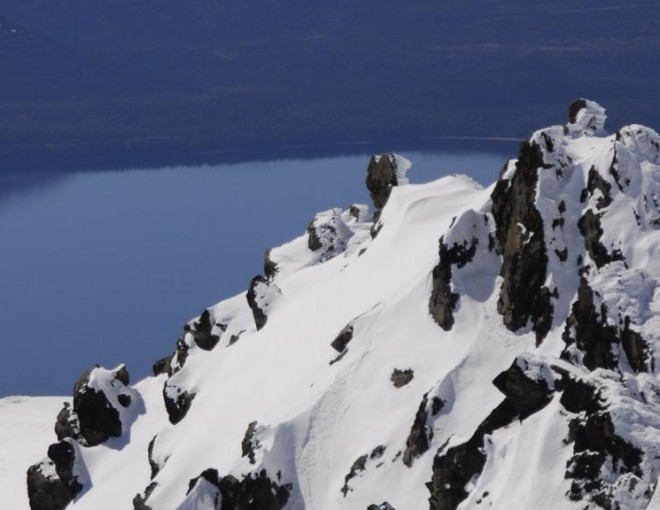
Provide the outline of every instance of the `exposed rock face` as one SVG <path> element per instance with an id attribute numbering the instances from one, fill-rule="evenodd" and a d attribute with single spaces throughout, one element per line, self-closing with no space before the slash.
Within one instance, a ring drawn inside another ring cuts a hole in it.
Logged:
<path id="1" fill-rule="evenodd" d="M 443 454 L 441 449 L 434 459 L 432 480 L 427 484 L 431 495 L 429 502 L 431 510 L 454 510 L 468 497 L 467 486 L 472 479 L 481 473 L 485 465 L 487 458 L 483 450 L 485 436 L 509 424 L 516 418 L 522 420 L 545 407 L 551 399 L 552 390 L 547 382 L 553 380 L 553 375 L 548 367 L 528 357 L 522 357 L 515 360 L 511 367 L 497 376 L 492 383 L 507 396 L 478 427 L 472 436 L 466 443 L 450 448 Z"/>
<path id="2" fill-rule="evenodd" d="M 466 241 L 462 244 L 454 244 L 450 249 L 444 242 L 444 236 L 439 240 L 439 252 L 440 260 L 438 264 L 433 270 L 433 282 L 432 293 L 429 302 L 429 311 L 437 324 L 445 330 L 450 330 L 454 323 L 453 313 L 459 298 L 458 294 L 453 292 L 451 286 L 452 266 L 462 267 L 474 257 L 479 242 L 474 237 L 470 242 Z"/>
<path id="3" fill-rule="evenodd" d="M 288 502 L 292 486 L 288 485 L 280 485 L 270 479 L 266 470 L 262 470 L 258 473 L 245 475 L 240 481 L 232 475 L 220 477 L 216 469 L 207 469 L 197 477 L 190 480 L 187 501 L 192 504 L 202 495 L 214 497 L 216 502 L 214 507 L 220 510 L 282 510 Z"/>
<path id="4" fill-rule="evenodd" d="M 167 413 L 170 421 L 173 425 L 179 423 L 186 415 L 190 408 L 195 395 L 178 386 L 176 382 L 171 379 L 165 383 L 163 390 L 163 396 Z"/>
<path id="5" fill-rule="evenodd" d="M 506 398 L 479 426 L 473 435 L 467 442 L 448 449 L 445 453 L 438 452 L 433 463 L 433 475 L 431 480 L 427 485 L 430 492 L 430 497 L 429 501 L 431 510 L 455 510 L 468 496 L 467 486 L 472 479 L 482 471 L 486 461 L 486 455 L 483 451 L 484 441 L 484 436 L 499 428 L 506 426 L 514 419 L 517 413 Z"/>
<path id="6" fill-rule="evenodd" d="M 220 339 L 220 335 L 212 333 L 214 325 L 211 320 L 211 316 L 209 310 L 206 308 L 197 321 L 193 321 L 192 325 L 188 324 L 184 327 L 184 332 L 187 332 L 191 334 L 197 346 L 204 350 L 211 350 L 216 346 Z M 226 325 L 218 325 L 220 330 L 226 329 Z"/>
<path id="7" fill-rule="evenodd" d="M 383 463 L 378 461 L 381 459 L 386 449 L 385 445 L 379 445 L 372 450 L 371 453 L 362 455 L 355 460 L 350 469 L 348 474 L 344 478 L 344 484 L 341 490 L 341 492 L 345 498 L 353 489 L 349 484 L 350 481 L 362 475 L 366 471 L 369 464 L 375 462 L 377 463 L 375 467 L 380 467 Z"/>
<path id="8" fill-rule="evenodd" d="M 564 340 L 569 347 L 573 344 L 583 353 L 582 363 L 591 370 L 598 368 L 604 368 L 613 369 L 618 366 L 618 358 L 616 354 L 615 347 L 619 341 L 615 327 L 607 324 L 606 311 L 603 309 L 596 311 L 593 292 L 586 279 L 581 276 L 577 299 L 572 306 L 572 311 L 566 322 L 566 328 L 563 335 Z M 574 357 L 570 355 L 571 350 L 567 347 L 561 355 L 568 360 Z"/>
<path id="9" fill-rule="evenodd" d="M 170 355 L 155 361 L 152 367 L 153 375 L 157 376 L 161 374 L 171 374 L 172 369 L 171 367 L 171 363 L 173 355 Z"/>
<path id="10" fill-rule="evenodd" d="M 356 477 L 359 472 L 365 471 L 368 458 L 368 455 L 365 454 L 356 459 L 350 469 L 349 473 L 345 477 L 345 481 L 344 485 L 341 490 L 341 491 L 345 498 L 350 490 L 349 481 Z"/>
<path id="11" fill-rule="evenodd" d="M 347 347 L 349 342 L 352 341 L 354 328 L 352 324 L 348 324 L 348 325 L 344 327 L 333 341 L 332 340 L 331 346 L 337 351 L 341 353 L 345 351 Z"/>
<path id="12" fill-rule="evenodd" d="M 74 401 L 73 408 L 78 418 L 80 426 L 80 433 L 87 445 L 91 446 L 103 443 L 110 437 L 119 437 L 122 432 L 122 426 L 118 411 L 112 406 L 103 392 L 94 389 L 89 386 L 89 380 L 90 372 L 85 372 L 77 382 L 74 388 Z"/>
<path id="13" fill-rule="evenodd" d="M 77 455 L 75 446 L 71 439 L 66 439 L 51 445 L 48 449 L 48 459 L 29 467 L 27 474 L 27 487 L 31 510 L 63 510 L 84 487 L 76 472 Z"/>
<path id="14" fill-rule="evenodd" d="M 619 508 L 615 500 L 616 486 L 626 477 L 635 481 L 629 490 L 634 491 L 634 486 L 640 482 L 643 475 L 641 466 L 643 455 L 642 451 L 617 435 L 610 412 L 607 409 L 607 403 L 599 397 L 599 393 L 596 387 L 584 381 L 571 377 L 563 377 L 564 393 L 560 402 L 569 412 L 578 414 L 570 420 L 568 442 L 573 444 L 573 455 L 567 465 L 565 477 L 572 481 L 569 498 L 575 501 L 591 500 L 598 506 L 604 508 Z M 610 471 L 615 474 L 614 478 L 609 478 L 603 474 Z"/>
<path id="15" fill-rule="evenodd" d="M 251 464 L 255 464 L 256 460 L 256 449 L 260 446 L 258 441 L 256 440 L 255 436 L 257 429 L 258 421 L 254 421 L 249 424 L 244 437 L 241 444 L 242 454 L 243 457 L 248 457 Z"/>
<path id="16" fill-rule="evenodd" d="M 549 166 L 544 160 L 542 148 L 535 141 L 527 141 L 521 146 L 518 161 L 511 179 L 499 179 L 492 195 L 492 213 L 496 226 L 497 250 L 502 257 L 501 275 L 503 279 L 498 302 L 498 311 L 503 317 L 505 326 L 512 331 L 517 331 L 526 326 L 531 322 L 539 344 L 550 329 L 553 310 L 550 291 L 545 285 L 548 260 L 545 244 L 543 220 L 535 204 L 536 187 L 538 179 L 538 172 Z"/>
<path id="17" fill-rule="evenodd" d="M 404 451 L 402 461 L 406 466 L 411 467 L 414 460 L 430 449 L 430 440 L 433 436 L 433 433 L 428 426 L 428 392 L 423 397 L 417 412 L 409 434 L 406 441 L 406 448 Z"/>
<path id="18" fill-rule="evenodd" d="M 148 459 L 151 471 L 151 479 L 153 480 L 163 467 L 154 459 L 154 449 L 155 443 L 157 436 L 154 436 L 150 442 L 148 446 Z"/>
<path id="19" fill-rule="evenodd" d="M 612 261 L 619 260 L 623 260 L 623 256 L 620 252 L 608 253 L 607 249 L 602 244 L 600 239 L 603 234 L 600 222 L 600 217 L 589 208 L 578 222 L 578 226 L 585 240 L 585 247 L 591 258 L 596 264 L 599 269 Z"/>
<path id="20" fill-rule="evenodd" d="M 69 403 L 65 402 L 62 409 L 57 416 L 54 430 L 58 439 L 61 440 L 68 437 L 73 438 L 80 438 L 80 426 L 77 415 L 73 411 Z"/>
<path id="21" fill-rule="evenodd" d="M 220 481 L 219 486 L 222 497 L 222 503 L 221 510 L 282 510 L 286 505 L 289 499 L 292 487 L 290 484 L 280 485 L 269 478 L 266 470 L 262 470 L 257 474 L 244 476 L 240 481 L 231 475 L 223 477 Z"/>
<path id="22" fill-rule="evenodd" d="M 395 510 L 395 508 L 387 502 L 384 502 L 379 505 L 373 504 L 368 506 L 366 510 Z"/>
<path id="23" fill-rule="evenodd" d="M 392 153 L 380 155 L 375 155 L 371 157 L 367 170 L 367 175 L 366 184 L 374 204 L 377 209 L 382 209 L 387 202 L 393 187 L 406 182 L 405 177 L 405 172 L 410 168 L 410 163 L 403 158 Z"/>
<path id="24" fill-rule="evenodd" d="M 66 403 L 58 415 L 55 430 L 58 439 L 72 438 L 87 446 L 93 446 L 103 443 L 111 437 L 119 437 L 122 433 L 122 425 L 119 409 L 130 407 L 132 400 L 130 394 L 132 390 L 128 389 L 129 377 L 127 369 L 123 365 L 112 371 L 100 368 L 85 371 L 75 384 L 73 395 L 73 409 Z"/>
<path id="25" fill-rule="evenodd" d="M 412 381 L 414 377 L 414 373 L 412 369 L 401 370 L 399 369 L 394 369 L 390 379 L 393 384 L 395 388 L 400 388 L 406 385 Z"/>
<path id="26" fill-rule="evenodd" d="M 309 250 L 319 253 L 319 262 L 324 262 L 333 258 L 346 250 L 347 245 L 354 233 L 346 222 L 350 220 L 357 221 L 351 209 L 344 211 L 340 209 L 331 209 L 317 214 L 314 219 L 308 226 L 306 231 L 308 236 L 308 246 Z"/>
<path id="27" fill-rule="evenodd" d="M 156 482 L 151 482 L 146 488 L 143 494 L 139 494 L 134 497 L 133 502 L 133 510 L 152 510 L 152 508 L 146 503 L 149 497 L 158 485 Z"/>
<path id="28" fill-rule="evenodd" d="M 505 395 L 522 421 L 547 405 L 552 398 L 553 389 L 549 387 L 548 380 L 552 381 L 552 375 L 549 368 L 538 364 L 534 364 L 531 360 L 521 357 L 515 360 L 509 369 L 501 373 L 493 380 L 493 384 Z"/>
<path id="29" fill-rule="evenodd" d="M 264 274 L 267 279 L 271 280 L 275 277 L 279 270 L 277 263 L 272 260 L 271 255 L 271 249 L 269 249 L 265 252 L 264 259 Z"/>
<path id="30" fill-rule="evenodd" d="M 248 304 L 253 314 L 257 330 L 263 329 L 267 322 L 267 313 L 269 309 L 280 294 L 279 288 L 275 285 L 270 283 L 267 279 L 260 275 L 258 275 L 251 280 L 249 288 L 246 295 Z"/>

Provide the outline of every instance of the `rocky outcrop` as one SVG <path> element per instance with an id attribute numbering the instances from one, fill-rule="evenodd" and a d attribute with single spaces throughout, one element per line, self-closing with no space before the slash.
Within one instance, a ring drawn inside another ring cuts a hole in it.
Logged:
<path id="1" fill-rule="evenodd" d="M 350 341 L 352 340 L 353 336 L 354 329 L 353 325 L 349 323 L 341 330 L 337 336 L 331 343 L 332 348 L 341 353 L 345 351 Z"/>
<path id="2" fill-rule="evenodd" d="M 628 476 L 631 481 L 635 480 L 628 490 L 635 493 L 635 485 L 640 482 L 643 475 L 641 466 L 643 455 L 642 451 L 618 435 L 606 402 L 600 398 L 599 392 L 596 386 L 574 377 L 566 376 L 562 382 L 564 393 L 560 401 L 566 410 L 577 415 L 569 423 L 569 434 L 566 441 L 573 444 L 573 455 L 567 464 L 565 478 L 572 481 L 568 497 L 574 501 L 590 501 L 602 508 L 619 508 L 616 498 L 621 496 L 615 488 L 617 478 Z M 608 476 L 608 472 L 612 473 L 612 477 Z"/>
<path id="3" fill-rule="evenodd" d="M 467 442 L 450 448 L 444 453 L 441 448 L 434 459 L 432 479 L 427 485 L 431 495 L 429 502 L 431 510 L 455 510 L 468 496 L 468 483 L 481 473 L 486 463 L 487 457 L 483 449 L 485 436 L 509 424 L 516 418 L 523 420 L 546 406 L 551 400 L 552 390 L 550 382 L 554 377 L 549 367 L 529 357 L 520 357 L 515 360 L 510 368 L 499 374 L 492 383 L 505 395 L 505 399 L 497 406 L 479 426 Z"/>
<path id="4" fill-rule="evenodd" d="M 353 232 L 347 222 L 350 220 L 357 221 L 350 209 L 343 211 L 340 209 L 330 209 L 330 210 L 318 213 L 306 229 L 308 240 L 307 244 L 309 251 L 318 252 L 318 262 L 324 262 L 333 258 L 346 250 L 348 243 L 353 236 Z"/>
<path id="5" fill-rule="evenodd" d="M 148 498 L 150 497 L 154 490 L 158 485 L 156 482 L 151 482 L 146 488 L 143 494 L 138 494 L 134 497 L 133 502 L 133 510 L 153 510 L 147 503 Z"/>
<path id="6" fill-rule="evenodd" d="M 220 477 L 216 469 L 207 469 L 197 477 L 190 480 L 187 496 L 185 501 L 191 508 L 195 507 L 195 502 L 202 499 L 209 500 L 215 500 L 215 509 L 220 510 L 282 510 L 286 505 L 289 499 L 292 487 L 290 484 L 280 485 L 270 479 L 265 469 L 257 473 L 245 475 L 240 480 L 232 475 Z"/>
<path id="7" fill-rule="evenodd" d="M 349 482 L 358 475 L 358 473 L 365 471 L 368 458 L 368 455 L 365 454 L 356 459 L 350 468 L 349 473 L 345 476 L 344 481 L 344 485 L 341 490 L 344 497 L 346 497 L 348 493 L 351 489 L 349 486 Z"/>
<path id="8" fill-rule="evenodd" d="M 523 420 L 540 410 L 548 404 L 552 398 L 553 390 L 551 386 L 553 379 L 550 369 L 543 364 L 537 363 L 522 355 L 514 361 L 510 368 L 500 374 L 493 380 L 493 384 L 504 394 L 509 401 L 511 406 L 516 412 L 520 420 Z"/>
<path id="9" fill-rule="evenodd" d="M 83 471 L 80 467 L 75 442 L 71 439 L 66 439 L 51 445 L 48 449 L 48 459 L 29 467 L 27 474 L 27 489 L 31 510 L 63 510 L 72 501 L 74 497 L 82 491 L 85 480 L 80 479 L 79 472 Z"/>
<path id="10" fill-rule="evenodd" d="M 393 153 L 388 153 L 381 155 L 373 155 L 368 163 L 366 184 L 373 202 L 377 209 L 382 209 L 387 202 L 393 187 L 408 182 L 404 175 L 410 167 L 410 162 L 399 156 Z"/>
<path id="11" fill-rule="evenodd" d="M 391 375 L 390 379 L 395 388 L 400 388 L 406 385 L 412 381 L 414 377 L 414 371 L 411 369 L 399 370 L 401 369 L 394 369 Z"/>
<path id="12" fill-rule="evenodd" d="M 428 425 L 428 392 L 423 397 L 416 414 L 410 431 L 406 441 L 406 447 L 403 453 L 402 461 L 406 466 L 411 467 L 414 460 L 430 449 L 430 441 L 433 437 L 433 431 Z"/>
<path id="13" fill-rule="evenodd" d="M 72 438 L 86 446 L 93 446 L 103 443 L 111 437 L 119 437 L 123 433 L 120 409 L 129 407 L 132 402 L 131 395 L 133 391 L 128 387 L 129 381 L 129 373 L 122 364 L 118 369 L 108 370 L 98 367 L 92 370 L 86 370 L 80 377 L 74 386 L 73 397 L 73 406 L 66 404 L 58 415 L 55 430 L 58 439 Z"/>
<path id="14" fill-rule="evenodd" d="M 248 304 L 252 312 L 257 330 L 261 329 L 267 324 L 267 313 L 274 302 L 281 293 L 279 289 L 276 285 L 270 283 L 267 279 L 260 275 L 257 275 L 251 281 L 246 296 Z"/>
<path id="15" fill-rule="evenodd" d="M 279 270 L 279 266 L 271 257 L 271 252 L 272 248 L 265 251 L 264 260 L 264 275 L 268 280 L 272 280 L 277 274 Z"/>
<path id="16" fill-rule="evenodd" d="M 600 240 L 603 233 L 599 215 L 588 209 L 578 222 L 578 227 L 585 240 L 585 248 L 598 268 L 600 268 L 616 260 L 624 260 L 623 255 L 618 251 L 614 251 L 610 254 Z"/>
<path id="17" fill-rule="evenodd" d="M 367 510 L 396 510 L 394 507 L 387 502 L 384 502 L 379 505 L 375 504 L 372 504 L 367 507 Z"/>
<path id="18" fill-rule="evenodd" d="M 220 339 L 220 335 L 212 333 L 215 325 L 211 320 L 211 316 L 209 310 L 205 309 L 198 319 L 190 324 L 186 324 L 184 327 L 184 332 L 191 334 L 196 345 L 202 349 L 207 351 L 211 350 L 216 346 Z M 218 324 L 218 329 L 222 331 L 226 330 L 226 325 L 222 324 Z"/>
<path id="19" fill-rule="evenodd" d="M 429 312 L 439 326 L 446 330 L 450 330 L 454 323 L 453 313 L 459 298 L 458 294 L 452 291 L 451 283 L 452 271 L 452 266 L 462 267 L 474 257 L 479 242 L 474 238 L 461 244 L 453 244 L 450 249 L 444 241 L 444 237 L 441 237 L 439 243 L 439 254 L 440 260 L 437 266 L 432 271 L 432 291 L 429 303 Z"/>
<path id="20" fill-rule="evenodd" d="M 563 339 L 567 346 L 562 354 L 562 358 L 570 360 L 577 361 L 574 347 L 583 355 L 581 360 L 585 367 L 591 370 L 598 368 L 614 369 L 618 366 L 617 345 L 619 341 L 616 327 L 607 324 L 607 310 L 601 306 L 600 310 L 596 309 L 594 302 L 594 294 L 585 277 L 581 277 L 576 301 L 572 305 L 571 315 L 567 318 Z"/>
<path id="21" fill-rule="evenodd" d="M 378 461 L 383 457 L 386 447 L 383 445 L 379 445 L 372 450 L 369 454 L 362 455 L 355 460 L 348 473 L 344 478 L 344 484 L 341 490 L 341 492 L 345 498 L 353 489 L 348 483 L 352 480 L 362 475 L 366 471 L 369 464 L 372 463 L 377 462 L 376 467 L 380 467 L 383 463 Z"/>
<path id="22" fill-rule="evenodd" d="M 515 418 L 517 413 L 508 398 L 494 409 L 486 419 L 482 422 L 469 440 L 465 443 L 450 448 L 444 453 L 441 449 L 434 459 L 432 480 L 426 485 L 430 493 L 429 501 L 431 510 L 455 510 L 468 496 L 468 484 L 476 476 L 481 473 L 486 462 L 486 455 L 483 450 L 485 436 L 502 427 L 506 426 Z"/>
<path id="23" fill-rule="evenodd" d="M 187 390 L 180 387 L 175 380 L 169 379 L 165 384 L 163 388 L 163 396 L 165 405 L 169 420 L 173 424 L 179 423 L 186 415 L 190 408 L 195 395 Z"/>
<path id="24" fill-rule="evenodd" d="M 169 355 L 160 359 L 153 363 L 152 370 L 154 377 L 162 374 L 171 374 L 172 372 L 171 362 L 172 362 L 173 355 Z"/>
<path id="25" fill-rule="evenodd" d="M 505 326 L 512 331 L 517 331 L 527 326 L 531 322 L 532 328 L 536 333 L 538 344 L 545 337 L 551 326 L 553 310 L 550 291 L 545 285 L 548 261 L 544 236 L 544 226 L 542 217 L 536 206 L 535 197 L 539 171 L 551 166 L 544 161 L 544 151 L 538 142 L 531 140 L 522 144 L 513 175 L 509 178 L 500 178 L 491 196 L 492 204 L 492 213 L 496 226 L 497 251 L 502 257 L 501 273 L 502 281 L 498 303 L 498 311 L 503 317 Z M 545 150 L 553 150 L 546 146 Z"/>
<path id="26" fill-rule="evenodd" d="M 241 443 L 242 456 L 248 458 L 251 464 L 256 464 L 256 451 L 260 446 L 259 442 L 254 435 L 256 435 L 258 422 L 254 421 L 249 424 L 247 428 L 243 439 Z"/>

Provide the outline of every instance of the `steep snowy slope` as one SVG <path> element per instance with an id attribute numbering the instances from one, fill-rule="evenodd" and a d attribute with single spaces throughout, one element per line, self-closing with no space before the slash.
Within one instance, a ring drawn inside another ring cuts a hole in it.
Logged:
<path id="1" fill-rule="evenodd" d="M 655 288 L 660 272 L 660 138 L 652 129 L 630 125 L 609 136 L 604 131 L 605 111 L 593 101 L 579 100 L 570 105 L 568 125 L 547 128 L 533 134 L 488 190 L 463 176 L 451 176 L 423 185 L 406 184 L 407 160 L 391 154 L 371 159 L 366 180 L 377 210 L 371 215 L 363 205 L 318 214 L 301 237 L 267 252 L 263 276 L 254 277 L 247 292 L 212 306 L 186 326 L 173 355 L 154 364 L 155 375 L 132 387 L 125 367 L 91 369 L 76 384 L 72 403 L 57 416 L 58 442 L 48 447 L 48 457 L 27 471 L 32 509 L 326 509 L 517 508 L 556 509 L 660 507 L 660 500 L 652 500 L 660 466 L 660 384 L 654 371 L 660 338 L 660 299 Z"/>

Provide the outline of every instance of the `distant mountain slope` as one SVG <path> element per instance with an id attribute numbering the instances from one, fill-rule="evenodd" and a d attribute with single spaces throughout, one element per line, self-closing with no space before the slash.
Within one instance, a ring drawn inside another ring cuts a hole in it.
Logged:
<path id="1" fill-rule="evenodd" d="M 161 510 L 297 509 L 518 508 L 551 509 L 616 508 L 625 509 L 658 508 L 655 491 L 660 469 L 660 383 L 655 372 L 660 343 L 658 292 L 660 232 L 660 136 L 650 128 L 632 124 L 610 135 L 604 131 L 605 111 L 598 103 L 581 99 L 571 104 L 568 124 L 537 130 L 501 172 L 498 181 L 486 189 L 460 175 L 421 185 L 407 184 L 408 161 L 391 153 L 371 158 L 366 182 L 376 208 L 372 216 L 362 205 L 320 212 L 301 237 L 265 253 L 264 274 L 254 277 L 247 292 L 212 306 L 186 325 L 173 354 L 154 363 L 154 375 L 132 386 L 126 367 L 90 369 L 76 381 L 72 404 L 62 408 L 54 425 L 58 440 L 48 448 L 48 457 L 28 468 L 27 481 L 32 510 L 125 508 Z M 47 443 L 51 438 L 26 434 L 24 441 Z"/>
<path id="2" fill-rule="evenodd" d="M 22 66 L 0 80 L 0 157 L 19 163 L 48 156 L 55 166 L 65 157 L 104 160 L 131 156 L 212 159 L 218 151 L 265 150 L 286 146 L 371 140 L 377 144 L 424 145 L 433 136 L 524 136 L 534 128 L 532 118 L 544 123 L 558 122 L 555 112 L 578 93 L 600 98 L 618 112 L 615 123 L 659 123 L 656 91 L 660 73 L 651 63 L 658 59 L 660 44 L 656 28 L 660 18 L 660 5 L 572 2 L 435 2 L 420 0 L 403 3 L 392 0 L 292 2 L 266 0 L 217 2 L 38 0 L 5 0 L 0 11 L 10 21 L 49 38 L 77 55 L 74 66 L 45 52 L 24 57 Z M 0 53 L 0 67 L 8 64 Z"/>

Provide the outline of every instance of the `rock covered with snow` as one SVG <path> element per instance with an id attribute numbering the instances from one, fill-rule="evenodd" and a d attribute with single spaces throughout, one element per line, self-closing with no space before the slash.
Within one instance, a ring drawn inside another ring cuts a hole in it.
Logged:
<path id="1" fill-rule="evenodd" d="M 121 365 L 113 370 L 109 370 L 99 367 L 84 372 L 75 384 L 73 394 L 73 406 L 65 403 L 57 418 L 55 429 L 58 439 L 72 438 L 86 446 L 94 446 L 102 443 L 113 437 L 120 437 L 123 431 L 123 424 L 122 415 L 127 414 L 127 410 L 134 404 L 135 392 L 129 386 L 129 375 L 125 366 Z"/>
<path id="2" fill-rule="evenodd" d="M 298 238 L 266 252 L 263 275 L 253 278 L 248 291 L 210 307 L 187 324 L 172 356 L 159 360 L 156 375 L 135 385 L 112 383 L 112 372 L 99 372 L 82 385 L 98 389 L 97 377 L 112 408 L 118 406 L 121 393 L 146 403 L 147 414 L 120 415 L 121 436 L 91 447 L 81 432 L 81 417 L 64 410 L 58 422 L 65 442 L 73 446 L 76 466 L 88 466 L 90 482 L 76 495 L 72 508 L 119 508 L 146 510 L 261 508 L 272 509 L 429 509 L 518 508 L 573 510 L 592 508 L 634 510 L 660 500 L 654 494 L 660 470 L 660 384 L 655 370 L 660 344 L 660 259 L 660 138 L 654 130 L 634 124 L 607 135 L 604 109 L 591 100 L 578 100 L 570 106 L 568 124 L 537 130 L 504 167 L 497 182 L 485 189 L 459 175 L 425 184 L 402 186 L 406 164 L 395 155 L 374 156 L 369 163 L 368 186 L 378 213 L 371 220 L 364 205 L 320 212 Z M 58 499 L 72 477 L 37 467 Z"/>

